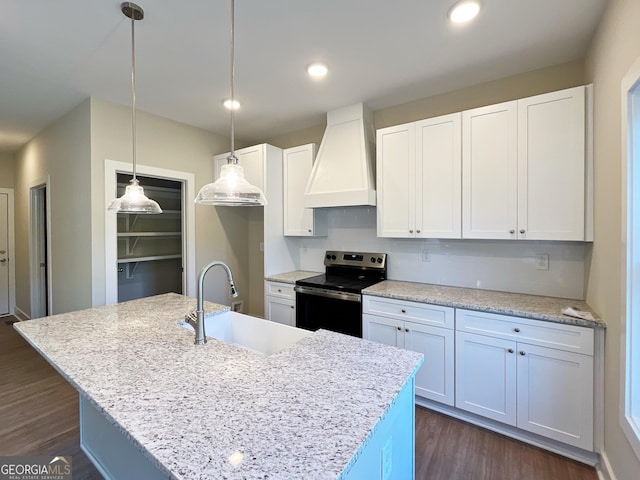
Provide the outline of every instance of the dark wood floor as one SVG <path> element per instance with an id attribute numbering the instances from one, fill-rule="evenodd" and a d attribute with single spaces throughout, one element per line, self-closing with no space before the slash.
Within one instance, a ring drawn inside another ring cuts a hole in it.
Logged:
<path id="1" fill-rule="evenodd" d="M 78 396 L 75 390 L 6 323 L 10 319 L 4 316 L 0 321 L 0 456 L 27 455 L 71 455 L 73 459 L 73 476 L 75 480 L 103 479 L 79 448 Z M 597 475 L 592 468 L 531 446 L 422 408 L 416 407 L 416 479 L 443 480 L 513 480 L 597 480 Z"/>

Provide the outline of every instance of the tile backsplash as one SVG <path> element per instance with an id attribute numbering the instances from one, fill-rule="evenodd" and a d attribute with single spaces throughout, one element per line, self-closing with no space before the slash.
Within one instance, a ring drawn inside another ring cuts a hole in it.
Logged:
<path id="1" fill-rule="evenodd" d="M 579 299 L 584 299 L 587 257 L 591 245 L 578 242 L 487 240 L 390 239 L 376 237 L 376 207 L 330 208 L 328 237 L 318 238 L 298 238 L 292 241 L 299 247 L 298 265 L 301 270 L 324 271 L 324 253 L 327 249 L 384 252 L 389 254 L 388 279 L 456 286 Z M 549 255 L 548 270 L 536 270 L 536 255 Z"/>

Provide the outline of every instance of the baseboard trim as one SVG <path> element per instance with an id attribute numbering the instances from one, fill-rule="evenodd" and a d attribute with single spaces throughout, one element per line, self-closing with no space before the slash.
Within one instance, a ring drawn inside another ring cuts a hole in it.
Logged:
<path id="1" fill-rule="evenodd" d="M 507 425 L 446 405 L 416 396 L 416 404 L 423 407 L 433 410 L 458 419 L 498 433 L 506 436 L 555 453 L 588 465 L 595 467 L 601 462 L 600 455 L 596 452 L 592 452 L 585 450 L 550 439 Z M 616 480 L 612 478 L 609 480 Z"/>
<path id="2" fill-rule="evenodd" d="M 596 466 L 596 471 L 600 480 L 617 480 L 615 475 L 611 467 L 606 451 L 600 453 L 601 460 Z"/>
<path id="3" fill-rule="evenodd" d="M 15 306 L 15 312 L 14 316 L 16 316 L 20 321 L 29 320 L 30 318 L 30 316 L 28 315 L 17 306 Z"/>

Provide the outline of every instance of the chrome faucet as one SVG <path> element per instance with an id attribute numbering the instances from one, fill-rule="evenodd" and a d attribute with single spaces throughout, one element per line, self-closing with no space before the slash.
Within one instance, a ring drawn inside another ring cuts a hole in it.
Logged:
<path id="1" fill-rule="evenodd" d="M 203 267 L 198 277 L 197 298 L 197 303 L 196 310 L 185 316 L 185 321 L 191 325 L 195 331 L 195 344 L 202 345 L 206 343 L 206 338 L 204 320 L 203 291 L 204 278 L 206 274 L 212 267 L 217 266 L 223 267 L 227 275 L 230 288 L 231 297 L 238 297 L 238 292 L 236 288 L 230 268 L 225 263 L 218 261 L 214 261 Z"/>

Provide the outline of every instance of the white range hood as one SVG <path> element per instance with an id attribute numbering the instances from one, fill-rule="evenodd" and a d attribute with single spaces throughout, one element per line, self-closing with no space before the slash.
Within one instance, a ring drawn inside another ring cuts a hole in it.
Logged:
<path id="1" fill-rule="evenodd" d="M 376 206 L 375 175 L 375 165 L 371 153 L 375 151 L 372 113 L 361 103 L 328 112 L 327 117 L 327 127 L 320 145 L 304 195 L 304 206 L 313 208 L 367 205 Z"/>

